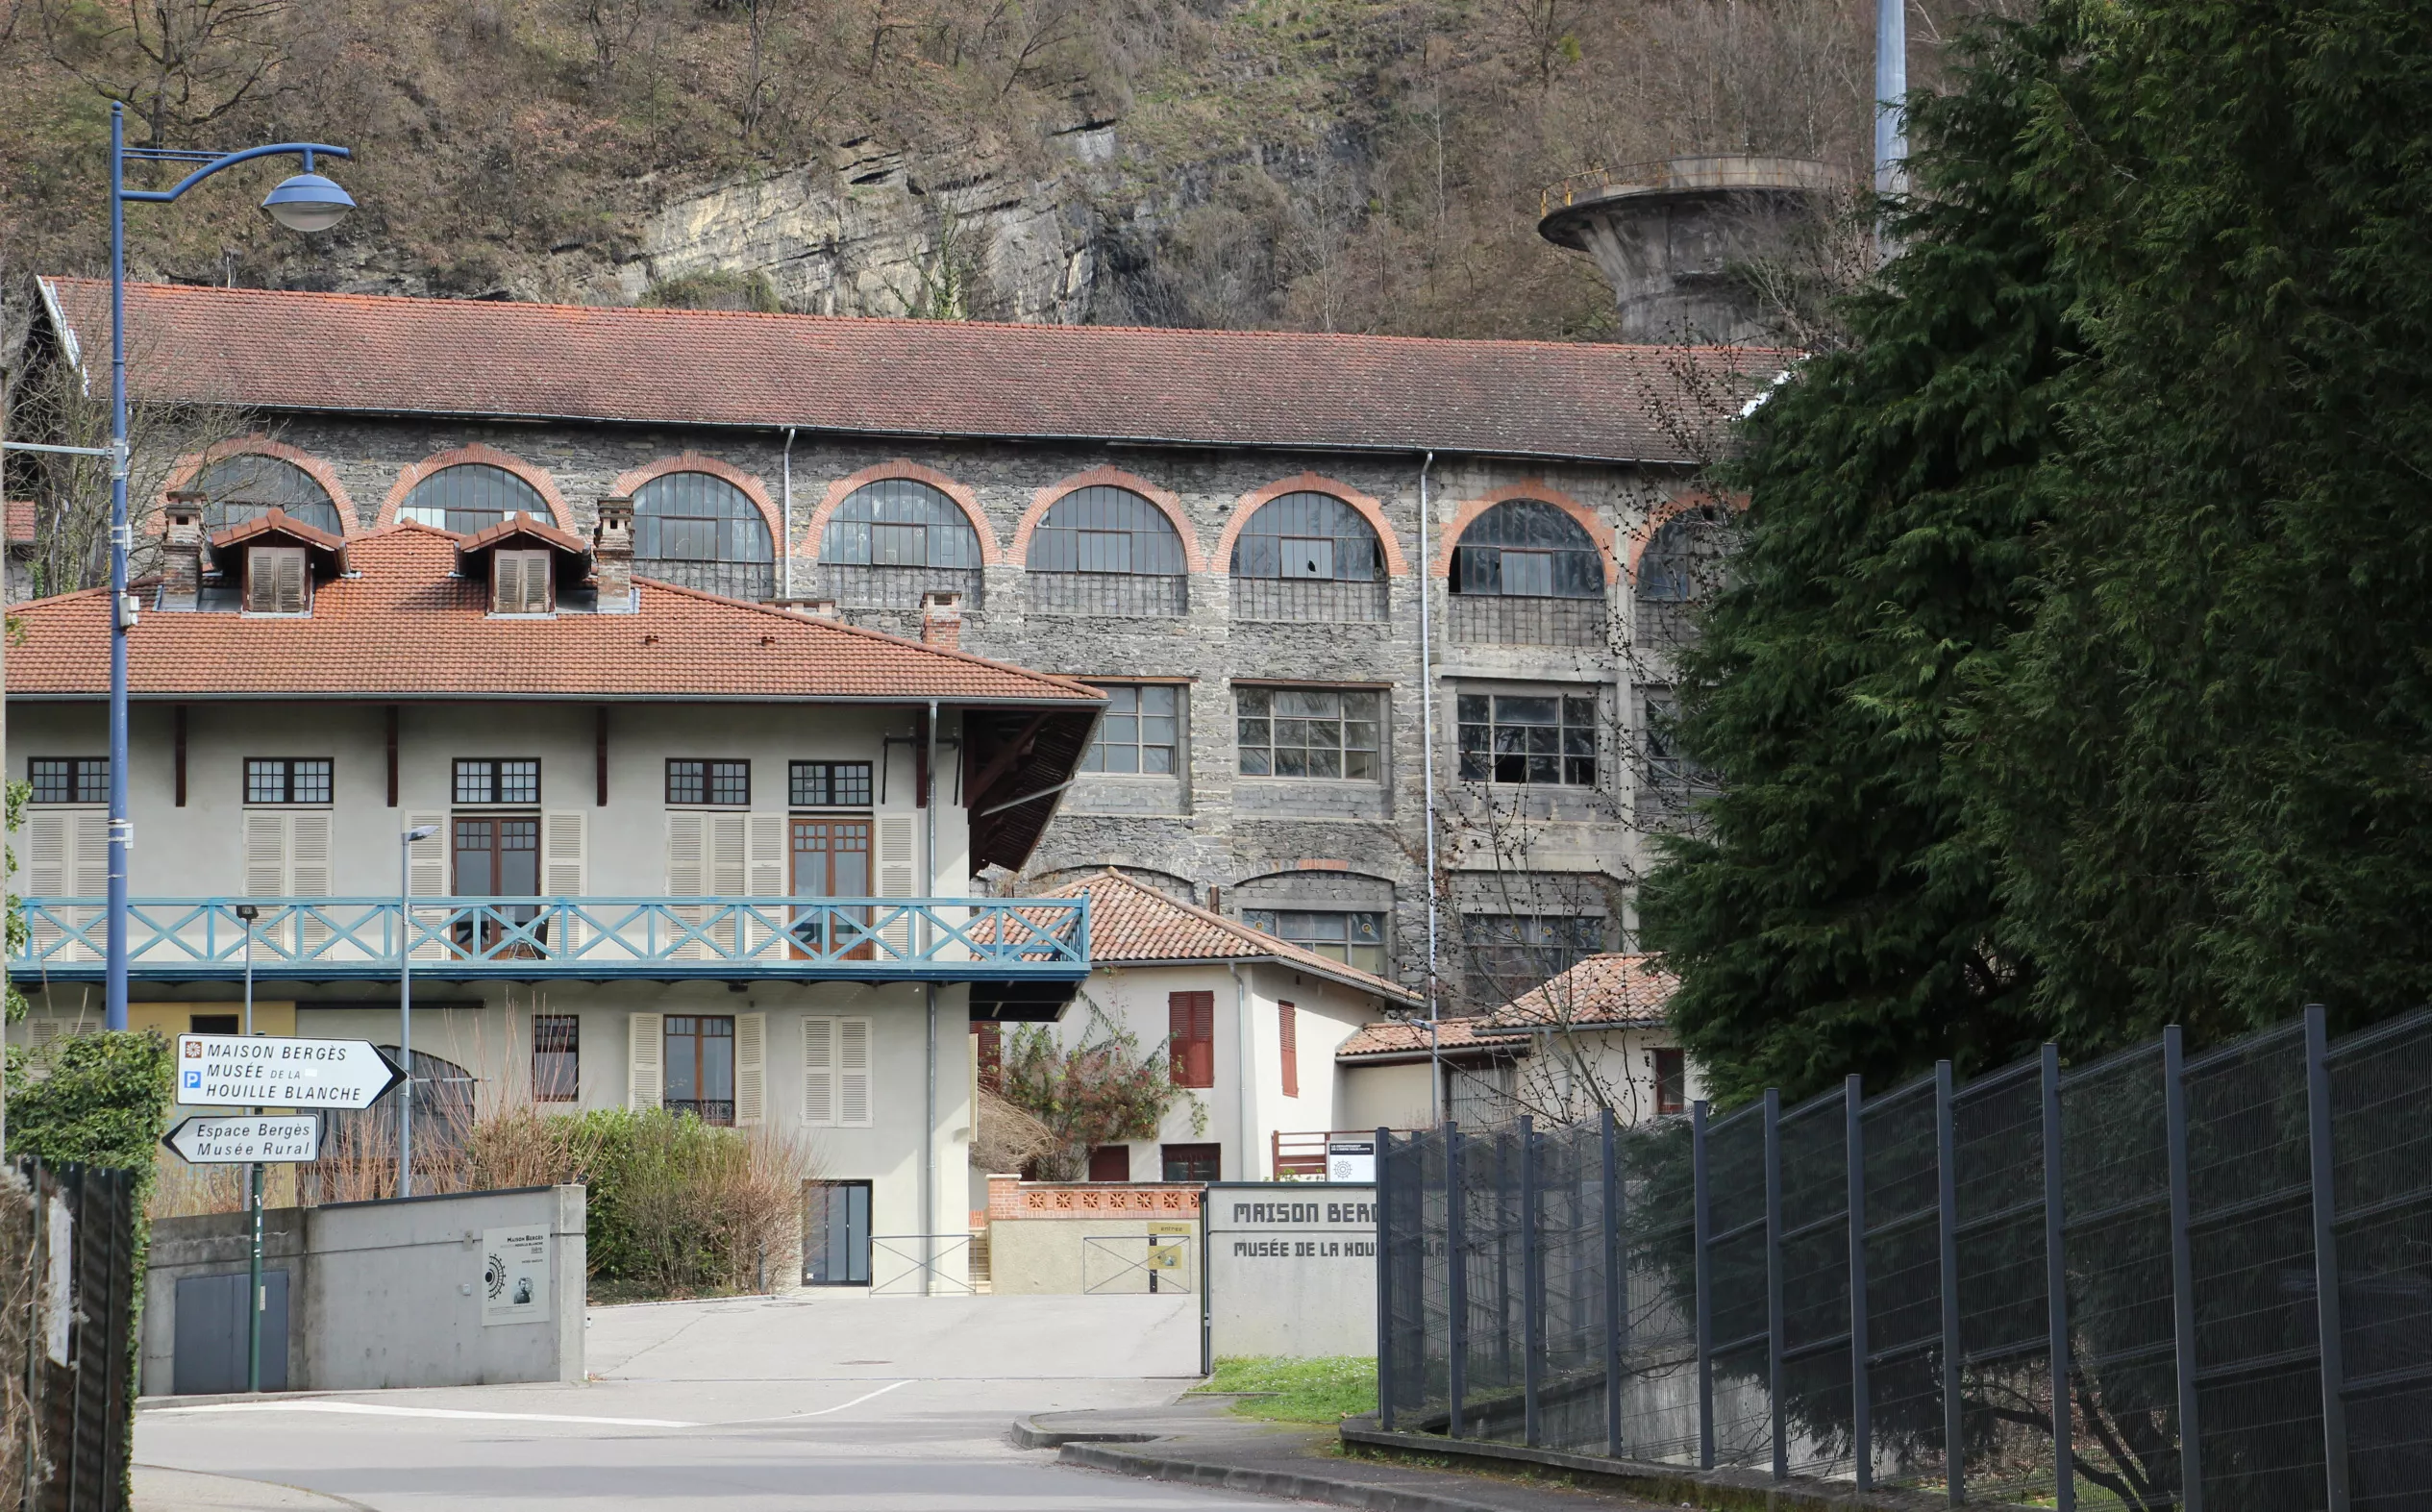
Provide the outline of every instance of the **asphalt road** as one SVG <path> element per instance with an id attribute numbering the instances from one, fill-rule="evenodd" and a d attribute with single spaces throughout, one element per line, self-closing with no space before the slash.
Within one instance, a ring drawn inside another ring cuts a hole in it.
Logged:
<path id="1" fill-rule="evenodd" d="M 148 1406 L 138 1416 L 136 1444 L 139 1512 L 300 1511 L 350 1504 L 389 1512 L 580 1508 L 586 1512 L 713 1506 L 727 1512 L 862 1508 L 882 1512 L 1274 1508 L 1275 1502 L 1074 1470 L 1005 1442 L 1010 1419 L 1030 1412 L 1165 1402 L 1191 1382 L 1197 1363 L 1196 1300 L 1138 1297 L 870 1299 L 856 1294 L 805 1293 L 801 1298 L 594 1309 L 587 1343 L 591 1383 L 355 1393 L 267 1401 Z"/>

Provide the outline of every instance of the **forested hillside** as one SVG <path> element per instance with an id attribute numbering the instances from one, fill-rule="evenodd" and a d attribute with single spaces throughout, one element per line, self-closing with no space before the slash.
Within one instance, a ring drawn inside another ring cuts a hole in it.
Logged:
<path id="1" fill-rule="evenodd" d="M 842 310 L 1591 338 L 1607 325 L 1609 294 L 1588 261 L 1534 235 L 1543 186 L 1584 169 L 1690 151 L 1756 150 L 1861 165 L 1869 135 L 1872 7 L 1852 0 L 17 0 L 0 14 L 0 189 L 8 272 L 96 270 L 103 251 L 108 104 L 127 103 L 133 142 L 201 148 L 315 137 L 357 149 L 337 174 L 363 208 L 334 236 L 308 241 L 270 226 L 253 208 L 275 164 L 130 219 L 137 272 L 179 280 L 509 298 L 780 305 Z M 805 210 L 795 240 L 770 250 L 751 231 L 778 201 Z M 820 257 L 846 267 L 818 287 L 788 269 Z"/>

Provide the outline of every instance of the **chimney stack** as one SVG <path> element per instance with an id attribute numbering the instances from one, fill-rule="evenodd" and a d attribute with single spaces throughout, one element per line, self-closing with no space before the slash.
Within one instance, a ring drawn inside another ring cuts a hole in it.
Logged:
<path id="1" fill-rule="evenodd" d="M 842 617 L 838 601 L 832 598 L 816 598 L 802 602 L 799 611 L 812 618 L 832 621 L 841 621 Z"/>
<path id="2" fill-rule="evenodd" d="M 162 578 L 161 595 L 167 599 L 194 599 L 201 585 L 202 527 L 201 516 L 208 495 L 203 491 L 180 490 L 167 494 L 164 537 L 161 552 Z"/>
<path id="3" fill-rule="evenodd" d="M 922 640 L 924 644 L 948 650 L 958 650 L 962 617 L 962 593 L 955 591 L 930 591 L 924 593 L 922 601 Z"/>
<path id="4" fill-rule="evenodd" d="M 611 611 L 627 607 L 633 600 L 633 500 L 628 495 L 603 497 L 598 506 L 594 543 L 594 579 L 601 609 Z"/>

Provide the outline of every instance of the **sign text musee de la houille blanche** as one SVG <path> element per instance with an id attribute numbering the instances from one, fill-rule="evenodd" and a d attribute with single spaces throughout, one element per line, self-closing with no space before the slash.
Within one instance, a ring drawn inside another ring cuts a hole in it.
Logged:
<path id="1" fill-rule="evenodd" d="M 208 1034 L 179 1035 L 176 1068 L 176 1102 L 183 1105 L 361 1109 L 370 1105 L 404 1078 L 398 1066 L 368 1041 Z"/>

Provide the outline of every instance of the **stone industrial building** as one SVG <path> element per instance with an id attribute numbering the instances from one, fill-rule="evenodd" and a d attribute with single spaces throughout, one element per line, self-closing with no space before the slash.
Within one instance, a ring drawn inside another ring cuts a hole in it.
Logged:
<path id="1" fill-rule="evenodd" d="M 1313 335 L 1002 325 L 560 307 L 137 285 L 128 298 L 136 402 L 182 417 L 136 439 L 172 459 L 146 508 L 152 533 L 173 497 L 202 508 L 207 534 L 274 507 L 342 540 L 407 520 L 470 534 L 523 513 L 588 541 L 603 499 L 633 500 L 637 575 L 819 614 L 1086 681 L 1114 701 L 1018 889 L 1049 887 L 1108 865 L 1352 964 L 1410 982 L 1424 977 L 1428 923 L 1427 728 L 1445 829 L 1444 978 L 1498 999 L 1597 951 L 1625 948 L 1643 812 L 1687 779 L 1675 762 L 1638 759 L 1669 680 L 1653 632 L 1686 593 L 1712 507 L 1695 492 L 1696 433 L 1778 369 L 1770 353 Z M 61 279 L 45 283 L 47 351 L 100 386 L 109 333 L 106 288 Z M 11 491 L 47 507 L 30 468 Z M 978 753 L 948 753 L 968 782 Z"/>

